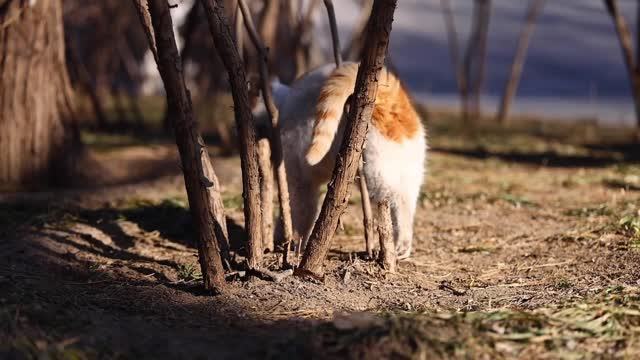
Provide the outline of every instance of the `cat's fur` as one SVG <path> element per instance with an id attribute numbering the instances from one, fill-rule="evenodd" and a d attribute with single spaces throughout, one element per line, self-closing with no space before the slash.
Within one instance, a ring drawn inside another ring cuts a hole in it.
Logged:
<path id="1" fill-rule="evenodd" d="M 324 66 L 307 74 L 288 87 L 278 83 L 272 84 L 275 99 L 280 115 L 279 120 L 290 195 L 294 233 L 305 244 L 318 214 L 320 193 L 320 187 L 330 180 L 339 148 L 343 138 L 346 116 L 343 112 L 345 102 L 353 91 L 358 67 L 357 63 L 345 63 L 338 70 L 332 65 Z M 377 97 L 364 151 L 365 160 L 364 169 L 374 212 L 381 199 L 390 200 L 398 258 L 409 258 L 412 248 L 413 224 L 417 201 L 425 172 L 426 142 L 422 121 L 412 106 L 409 97 L 396 77 L 384 68 L 379 79 Z"/>

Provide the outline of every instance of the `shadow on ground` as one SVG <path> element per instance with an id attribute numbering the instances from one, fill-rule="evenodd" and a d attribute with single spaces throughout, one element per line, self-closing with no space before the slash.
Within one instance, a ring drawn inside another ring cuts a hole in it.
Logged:
<path id="1" fill-rule="evenodd" d="M 564 154 L 553 151 L 536 152 L 532 151 L 523 152 L 517 151 L 506 151 L 490 150 L 483 147 L 467 148 L 440 146 L 433 146 L 430 151 L 446 154 L 456 155 L 474 159 L 482 159 L 495 158 L 507 162 L 529 165 L 535 165 L 553 167 L 576 168 L 589 168 L 602 167 L 624 163 L 640 163 L 640 145 L 634 144 L 618 144 L 609 146 L 601 145 L 585 145 L 585 148 L 592 150 L 588 154 L 574 155 Z"/>
<path id="2" fill-rule="evenodd" d="M 22 205 L 4 206 L 2 212 L 0 255 L 0 324 L 0 358 L 23 358 L 48 356 L 54 358 L 130 358 L 275 358 L 304 357 L 303 349 L 287 348 L 280 345 L 311 325 L 309 321 L 298 319 L 266 321 L 253 316 L 254 311 L 231 296 L 209 296 L 203 293 L 200 281 L 177 279 L 173 275 L 193 253 L 192 232 L 186 209 L 168 204 L 150 205 L 122 211 L 114 209 L 82 210 L 54 209 L 49 203 L 27 206 Z M 154 237 L 132 236 L 132 228 L 120 225 L 132 223 L 143 231 L 159 231 L 162 244 Z M 176 258 L 163 253 L 163 246 L 171 248 L 171 254 L 186 255 Z M 238 226 L 231 222 L 232 234 L 239 232 Z M 142 248 L 140 243 L 156 242 Z"/>

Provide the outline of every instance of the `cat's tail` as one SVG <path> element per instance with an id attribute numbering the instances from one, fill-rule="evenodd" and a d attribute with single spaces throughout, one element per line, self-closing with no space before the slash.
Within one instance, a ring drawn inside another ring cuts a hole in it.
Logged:
<path id="1" fill-rule="evenodd" d="M 315 165 L 321 161 L 330 149 L 339 126 L 346 100 L 352 94 L 355 84 L 358 68 L 358 64 L 354 63 L 346 63 L 339 68 L 335 69 L 327 79 L 322 88 L 317 102 L 315 114 L 315 120 L 312 139 L 306 154 L 306 160 L 311 165 Z"/>

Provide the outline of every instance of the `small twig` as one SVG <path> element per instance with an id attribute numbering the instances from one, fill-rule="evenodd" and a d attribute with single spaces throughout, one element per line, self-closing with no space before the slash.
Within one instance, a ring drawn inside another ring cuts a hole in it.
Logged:
<path id="1" fill-rule="evenodd" d="M 451 292 L 453 295 L 458 296 L 462 296 L 466 294 L 466 290 L 460 290 L 456 289 L 450 285 L 449 284 L 448 282 L 444 281 L 442 281 L 439 285 L 439 289 L 441 290 L 445 290 Z"/>
<path id="2" fill-rule="evenodd" d="M 572 259 L 567 261 L 552 263 L 534 265 L 520 268 L 517 268 L 517 271 L 521 271 L 548 267 L 555 267 L 564 265 L 568 265 L 572 263 L 573 263 Z"/>
<path id="3" fill-rule="evenodd" d="M 248 237 L 248 264 L 250 268 L 256 269 L 262 266 L 263 251 L 262 247 L 261 216 L 258 151 L 256 128 L 249 101 L 246 72 L 237 50 L 231 31 L 219 0 L 201 0 L 216 49 L 228 74 L 231 91 L 234 102 L 235 117 L 240 143 L 240 154 L 243 179 L 243 192 L 245 223 L 245 227 Z"/>
<path id="4" fill-rule="evenodd" d="M 383 268 L 391 273 L 396 271 L 397 260 L 393 235 L 393 231 L 389 201 L 385 199 L 379 203 L 378 210 L 378 228 L 380 243 L 380 249 L 379 260 Z"/>
<path id="5" fill-rule="evenodd" d="M 205 176 L 210 175 L 212 180 L 217 181 L 209 158 L 206 152 L 194 118 L 192 104 L 189 92 L 185 84 L 181 59 L 175 40 L 169 7 L 166 0 L 134 0 L 139 17 L 145 31 L 165 87 L 167 101 L 172 119 L 176 141 L 183 165 L 185 185 L 188 195 L 190 208 L 199 242 L 198 251 L 204 285 L 207 290 L 216 293 L 222 290 L 225 282 L 223 260 L 226 250 L 226 225 L 219 220 L 224 218 L 222 200 L 219 193 L 215 188 L 202 186 L 206 184 L 214 185 Z"/>

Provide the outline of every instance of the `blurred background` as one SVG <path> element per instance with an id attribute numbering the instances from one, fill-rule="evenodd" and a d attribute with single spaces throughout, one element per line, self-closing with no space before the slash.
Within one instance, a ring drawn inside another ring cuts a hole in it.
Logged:
<path id="1" fill-rule="evenodd" d="M 634 126 L 635 120 L 629 81 L 613 22 L 602 0 L 564 0 L 545 2 L 536 20 L 513 109 L 514 114 L 532 114 L 567 119 L 583 118 L 611 125 Z M 70 57 L 70 69 L 76 86 L 94 86 L 100 100 L 108 107 L 112 103 L 119 116 L 124 115 L 120 95 L 143 97 L 161 94 L 162 85 L 132 5 L 118 1 L 105 1 L 88 6 L 80 1 L 64 1 L 68 45 L 76 54 Z M 394 23 L 390 53 L 391 62 L 418 101 L 429 106 L 455 109 L 459 105 L 460 98 L 456 85 L 456 73 L 452 61 L 442 0 L 402 0 L 399 4 Z M 308 0 L 296 1 L 251 2 L 259 23 L 264 20 L 269 6 L 277 8 L 268 15 L 276 19 L 276 30 L 260 24 L 265 40 L 271 49 L 273 70 L 286 83 L 310 68 L 331 61 L 331 47 L 328 22 L 323 7 Z M 484 80 L 480 90 L 482 110 L 491 113 L 496 111 L 509 76 L 521 29 L 525 25 L 527 12 L 532 5 L 527 1 L 494 0 L 490 2 Z M 172 11 L 179 42 L 187 62 L 189 78 L 193 83 L 190 87 L 197 100 L 227 86 L 206 28 L 206 22 L 193 0 L 180 0 Z M 347 0 L 335 2 L 343 48 L 348 52 L 361 33 L 370 2 L 365 0 Z M 450 0 L 450 5 L 457 32 L 459 54 L 463 56 L 471 36 L 476 1 L 467 0 Z M 622 0 L 619 5 L 631 30 L 636 28 L 636 1 Z M 305 64 L 296 64 L 296 47 L 304 47 Z M 229 6 L 229 19 L 234 19 L 234 10 Z M 249 58 L 252 51 L 250 43 L 246 43 Z M 83 79 L 80 73 L 86 69 L 88 79 Z M 126 114 L 138 121 L 138 114 Z M 298 32 L 298 28 L 305 28 L 305 35 Z"/>
<path id="2" fill-rule="evenodd" d="M 602 0 L 551 0 L 545 2 L 536 20 L 517 97 L 514 101 L 514 112 L 569 118 L 595 118 L 608 124 L 633 125 L 635 120 L 628 77 L 613 22 Z M 434 106 L 456 107 L 459 101 L 456 86 L 455 73 L 451 63 L 447 33 L 441 0 L 404 0 L 399 2 L 393 27 L 390 55 L 403 79 L 418 99 Z M 492 0 L 491 4 L 486 57 L 486 75 L 483 91 L 482 107 L 489 112 L 495 112 L 509 77 L 509 71 L 518 43 L 519 34 L 526 20 L 527 12 L 532 2 L 526 1 Z M 468 40 L 473 22 L 474 0 L 449 0 L 458 32 L 460 52 Z M 361 7 L 354 1 L 339 1 L 335 3 L 342 39 L 348 39 L 357 27 Z M 618 5 L 630 28 L 635 30 L 637 1 L 621 0 Z M 325 54 L 331 54 L 326 18 L 318 12 L 315 31 L 319 34 Z"/>
<path id="3" fill-rule="evenodd" d="M 518 131 L 534 136 L 544 144 L 534 149 L 540 154 L 558 152 L 548 141 L 560 138 L 587 153 L 591 151 L 583 146 L 596 144 L 616 152 L 618 159 L 636 158 L 639 125 L 634 98 L 640 106 L 640 80 L 638 24 L 639 5 L 633 0 L 401 0 L 396 11 L 387 64 L 405 83 L 429 127 L 434 149 L 448 150 L 444 141 L 463 134 L 469 143 L 477 143 L 490 134 L 502 139 Z M 133 1 L 109 0 L 88 3 L 78 0 L 44 0 L 27 4 L 16 0 L 1 0 L 0 9 L 1 32 L 8 40 L 3 51 L 10 55 L 3 69 L 6 100 L 0 101 L 7 131 L 0 131 L 0 147 L 14 150 L 0 154 L 0 182 L 6 190 L 32 182 L 67 182 L 71 178 L 54 163 L 85 170 L 95 166 L 78 165 L 88 152 L 75 151 L 86 145 L 93 150 L 129 144 L 173 142 L 162 84 Z M 185 76 L 199 124 L 207 143 L 228 156 L 238 149 L 226 71 L 217 56 L 202 8 L 196 0 L 172 0 L 171 12 L 177 41 L 185 67 Z M 323 0 L 255 0 L 248 3 L 259 33 L 269 49 L 270 75 L 287 85 L 313 68 L 333 61 L 330 29 Z M 359 61 L 372 0 L 335 0 L 342 55 L 346 60 Z M 248 38 L 234 0 L 221 1 L 248 74 L 252 106 L 258 102 L 256 49 Z M 36 52 L 24 52 L 25 44 L 38 44 L 38 40 L 48 45 L 49 65 L 37 67 Z M 59 107 L 36 99 L 63 96 L 63 115 L 39 119 Z M 48 123 L 48 133 L 21 129 L 20 123 Z M 32 161 L 22 161 L 19 156 L 25 144 L 32 142 Z M 22 93 L 36 93 L 35 85 L 41 93 L 33 98 L 20 97 Z M 530 151 L 521 144 L 513 151 Z M 60 23 L 64 34 L 52 30 Z M 62 59 L 66 66 L 57 66 L 57 59 Z M 34 70 L 23 72 L 23 64 Z M 24 90 L 10 84 L 24 84 Z M 1 104 L 21 104 L 18 108 Z"/>

